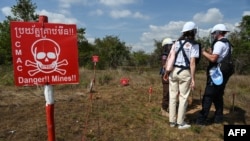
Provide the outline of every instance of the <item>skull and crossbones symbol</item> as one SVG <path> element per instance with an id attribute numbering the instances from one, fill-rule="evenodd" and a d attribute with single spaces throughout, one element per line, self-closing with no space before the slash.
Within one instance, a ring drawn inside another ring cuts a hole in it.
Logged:
<path id="1" fill-rule="evenodd" d="M 36 68 L 33 70 L 29 70 L 28 73 L 30 76 L 34 76 L 36 74 L 40 72 L 47 73 L 51 73 L 55 71 L 61 74 L 61 75 L 65 75 L 67 70 L 58 68 L 59 67 L 64 65 L 68 65 L 68 61 L 65 59 L 61 61 L 57 61 L 59 60 L 60 50 L 60 46 L 54 41 L 50 39 L 44 38 L 42 39 L 40 39 L 34 42 L 31 47 L 31 51 L 35 62 L 29 61 L 31 60 L 26 60 L 25 65 L 28 66 L 32 66 Z"/>

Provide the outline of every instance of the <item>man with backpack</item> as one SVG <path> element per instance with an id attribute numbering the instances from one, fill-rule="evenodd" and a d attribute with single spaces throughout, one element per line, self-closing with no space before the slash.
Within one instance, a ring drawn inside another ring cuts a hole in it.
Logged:
<path id="1" fill-rule="evenodd" d="M 230 32 L 229 31 L 224 24 L 217 24 L 212 28 L 211 35 L 213 40 L 212 46 L 210 51 L 208 51 L 204 49 L 202 50 L 202 54 L 209 62 L 209 64 L 207 68 L 207 80 L 205 90 L 202 101 L 202 110 L 199 112 L 198 117 L 196 121 L 196 124 L 201 125 L 206 125 L 206 121 L 212 104 L 213 103 L 215 107 L 215 111 L 213 119 L 214 124 L 215 123 L 222 123 L 223 121 L 223 97 L 225 88 L 230 76 L 232 75 L 231 71 L 232 67 L 225 71 L 225 69 L 221 67 L 225 65 L 224 64 L 219 64 L 223 62 L 224 58 L 230 58 L 231 56 L 232 47 L 230 43 L 225 37 L 226 33 Z M 227 62 L 229 63 L 224 66 L 227 66 L 225 67 L 231 66 L 230 61 Z"/>
<path id="2" fill-rule="evenodd" d="M 163 53 L 161 55 L 161 67 L 162 65 L 160 72 L 162 82 L 163 90 L 163 94 L 161 108 L 161 114 L 164 116 L 168 117 L 170 115 L 168 114 L 169 108 L 169 83 L 168 79 L 166 80 L 163 78 L 165 73 L 165 67 L 164 67 L 166 63 L 167 59 L 167 57 L 171 49 L 173 42 L 171 38 L 166 38 L 162 41 L 162 45 Z"/>
<path id="3" fill-rule="evenodd" d="M 182 36 L 173 44 L 172 48 L 168 57 L 168 61 L 166 65 L 166 70 L 172 72 L 165 74 L 168 75 L 169 73 L 169 98 L 170 96 L 169 103 L 169 117 L 170 127 L 174 127 L 178 125 L 178 129 L 186 129 L 192 127 L 184 121 L 188 104 L 188 98 L 191 90 L 195 88 L 195 75 L 196 65 L 195 61 L 199 56 L 199 44 L 195 42 L 195 36 L 197 32 L 196 24 L 192 21 L 185 23 L 182 29 Z M 167 67 L 172 66 L 172 70 Z M 173 55 L 175 59 L 171 59 Z M 179 110 L 177 112 L 176 106 Z M 179 101 L 178 107 L 177 102 L 177 101 Z"/>

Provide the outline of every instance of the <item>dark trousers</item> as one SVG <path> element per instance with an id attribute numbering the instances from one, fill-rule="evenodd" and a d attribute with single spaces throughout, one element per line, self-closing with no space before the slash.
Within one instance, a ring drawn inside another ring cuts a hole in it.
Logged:
<path id="1" fill-rule="evenodd" d="M 162 78 L 163 92 L 162 105 L 162 109 L 165 109 L 163 110 L 168 111 L 169 103 L 169 81 L 167 80 L 168 81 L 163 80 L 163 75 Z"/>
<path id="2" fill-rule="evenodd" d="M 204 124 L 209 114 L 210 109 L 213 103 L 215 107 L 214 120 L 214 122 L 218 122 L 218 123 L 223 121 L 223 113 L 224 103 L 223 98 L 225 87 L 229 78 L 230 77 L 224 76 L 223 78 L 224 80 L 222 84 L 220 85 L 214 85 L 209 75 L 207 75 L 207 82 L 205 90 L 202 101 L 202 109 L 199 114 L 196 122 L 199 124 Z"/>

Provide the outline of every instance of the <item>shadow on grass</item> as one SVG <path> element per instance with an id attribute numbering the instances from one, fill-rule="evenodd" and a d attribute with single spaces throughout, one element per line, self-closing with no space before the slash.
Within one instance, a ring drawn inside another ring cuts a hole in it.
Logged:
<path id="1" fill-rule="evenodd" d="M 235 124 L 245 125 L 247 124 L 246 119 L 246 111 L 239 107 L 235 106 L 228 109 L 227 110 L 224 106 L 224 111 L 228 111 L 229 112 L 225 112 L 224 117 L 224 123 L 227 123 L 229 125 L 237 125 Z M 201 109 L 201 100 L 199 99 L 193 99 L 192 104 L 188 106 L 186 118 L 189 123 L 194 124 L 195 124 L 196 118 L 197 118 L 199 113 Z M 211 108 L 208 117 L 207 121 L 207 125 L 213 124 L 212 120 L 214 115 L 214 109 Z"/>
<path id="2" fill-rule="evenodd" d="M 235 106 L 236 107 L 232 107 L 229 109 L 229 113 L 224 115 L 224 121 L 226 121 L 229 125 L 242 124 L 246 125 L 247 124 L 246 119 L 246 111 L 239 107 Z"/>

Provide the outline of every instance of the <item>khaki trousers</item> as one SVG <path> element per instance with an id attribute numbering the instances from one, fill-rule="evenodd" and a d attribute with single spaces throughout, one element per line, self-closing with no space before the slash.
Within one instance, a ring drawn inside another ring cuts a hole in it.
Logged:
<path id="1" fill-rule="evenodd" d="M 182 70 L 178 75 L 177 72 L 182 68 L 174 67 L 173 71 L 170 73 L 169 80 L 169 93 L 170 98 L 169 101 L 169 122 L 173 122 L 179 124 L 183 124 L 185 119 L 186 111 L 188 104 L 188 97 L 190 93 L 191 90 L 190 85 L 191 81 L 191 77 L 190 70 L 186 69 L 187 70 Z M 178 112 L 177 110 L 178 108 Z"/>

